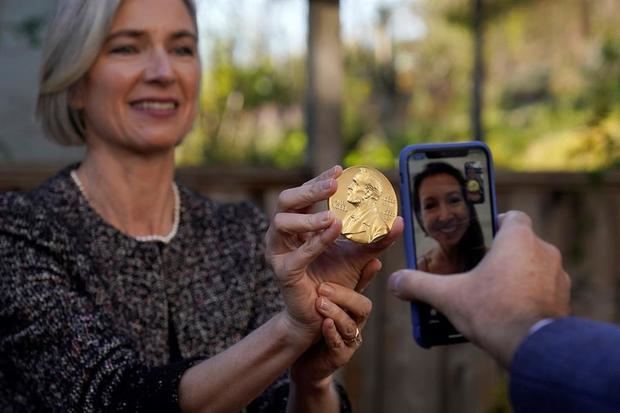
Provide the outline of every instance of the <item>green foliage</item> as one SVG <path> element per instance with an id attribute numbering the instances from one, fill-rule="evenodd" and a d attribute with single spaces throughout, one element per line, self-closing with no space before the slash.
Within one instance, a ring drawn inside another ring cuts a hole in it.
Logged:
<path id="1" fill-rule="evenodd" d="M 593 113 L 591 124 L 595 124 L 607 117 L 609 113 L 616 106 L 620 106 L 620 36 L 616 38 L 609 37 L 605 39 L 601 47 L 599 58 L 599 63 L 596 67 L 586 70 L 585 76 L 589 78 L 590 82 L 584 98 L 586 102 L 590 102 Z M 585 102 L 579 102 L 583 105 Z"/>
<path id="2" fill-rule="evenodd" d="M 395 167 L 395 161 L 396 157 L 383 137 L 372 135 L 365 135 L 360 141 L 357 147 L 346 156 L 344 162 L 346 166 L 361 165 L 371 165 L 383 169 L 390 169 Z"/>
<path id="3" fill-rule="evenodd" d="M 443 21 L 437 19 L 429 22 L 432 33 L 422 42 L 414 44 L 394 44 L 395 54 L 411 64 L 404 71 L 395 60 L 383 65 L 376 62 L 372 50 L 357 48 L 347 55 L 345 69 L 346 77 L 344 107 L 344 140 L 347 153 L 345 164 L 365 163 L 382 168 L 393 167 L 398 153 L 405 145 L 416 142 L 459 140 L 468 139 L 467 98 L 466 89 L 458 86 L 467 82 L 467 68 L 469 64 L 466 49 L 450 47 L 454 44 L 463 44 L 464 30 L 449 26 Z"/>
<path id="4" fill-rule="evenodd" d="M 294 58 L 279 66 L 266 57 L 247 65 L 240 65 L 234 62 L 231 43 L 220 42 L 214 51 L 204 73 L 200 101 L 200 113 L 194 128 L 177 151 L 177 163 L 183 164 L 226 163 L 230 164 L 247 163 L 290 167 L 303 164 L 307 138 L 303 130 L 303 120 L 300 103 L 303 92 L 303 60 Z"/>
<path id="5" fill-rule="evenodd" d="M 543 1 L 533 2 L 498 1 L 485 1 L 487 70 L 484 120 L 486 124 L 488 142 L 494 153 L 496 164 L 501 167 L 522 170 L 583 170 L 594 171 L 618 166 L 620 159 L 618 129 L 620 102 L 620 32 L 604 13 L 596 14 L 595 8 L 576 2 Z M 456 27 L 470 27 L 470 1 L 453 0 L 441 10 L 445 19 Z M 554 20 L 551 16 L 561 8 L 563 17 Z M 455 112 L 451 112 L 446 118 L 457 116 Z M 460 87 L 469 87 L 467 82 Z"/>
<path id="6" fill-rule="evenodd" d="M 548 68 L 537 68 L 532 71 L 528 72 L 526 76 L 518 77 L 518 76 L 508 79 L 499 99 L 499 105 L 501 109 L 510 111 L 533 104 L 542 103 L 551 103 L 553 98 L 550 88 L 550 74 Z"/>
<path id="7" fill-rule="evenodd" d="M 273 159 L 275 166 L 286 168 L 302 165 L 304 161 L 307 145 L 308 138 L 304 131 L 294 130 L 287 134 L 283 142 L 274 152 Z"/>
<path id="8" fill-rule="evenodd" d="M 579 170 L 592 171 L 617 166 L 620 160 L 620 109 L 610 114 L 595 125 L 582 127 L 577 129 L 553 131 L 532 143 L 524 153 L 519 162 L 515 162 L 514 167 L 518 169 L 557 170 Z"/>
<path id="9" fill-rule="evenodd" d="M 593 171 L 615 167 L 620 163 L 620 37 L 605 37 L 599 47 L 598 58 L 588 66 L 581 69 L 581 79 L 577 84 L 583 87 L 573 87 L 573 93 L 561 93 L 552 89 L 551 82 L 552 72 L 548 69 L 540 75 L 530 71 L 530 77 L 519 87 L 514 86 L 515 82 L 507 82 L 501 100 L 500 106 L 491 110 L 493 114 L 489 123 L 489 144 L 494 149 L 496 160 L 500 165 L 520 170 L 580 170 Z"/>
<path id="10" fill-rule="evenodd" d="M 472 5 L 473 0 L 454 0 L 446 2 L 443 12 L 447 21 L 453 24 L 469 28 L 473 26 Z M 516 7 L 524 7 L 536 0 L 483 0 L 484 13 L 484 18 L 487 23 L 502 17 L 513 10 Z"/>
<path id="11" fill-rule="evenodd" d="M 608 4 L 605 12 L 584 2 L 553 0 L 485 0 L 486 75 L 483 117 L 488 144 L 492 147 L 497 167 L 521 170 L 582 170 L 595 171 L 620 166 L 620 33 L 613 16 L 620 12 L 620 4 Z M 398 153 L 405 145 L 418 142 L 460 141 L 470 139 L 470 101 L 473 48 L 471 37 L 471 0 L 448 0 L 441 2 L 426 0 L 412 6 L 424 18 L 427 34 L 419 40 L 392 43 L 391 57 L 377 61 L 375 49 L 359 44 L 344 45 L 345 72 L 342 117 L 342 136 L 346 164 L 368 164 L 383 168 L 393 167 Z M 303 164 L 307 146 L 302 117 L 305 75 L 305 58 L 298 56 L 275 62 L 265 55 L 246 65 L 235 63 L 233 41 L 220 41 L 205 67 L 200 115 L 194 130 L 179 149 L 178 158 L 181 163 L 237 163 L 246 162 L 291 167 Z M 388 24 L 393 13 L 384 6 L 379 23 Z"/>

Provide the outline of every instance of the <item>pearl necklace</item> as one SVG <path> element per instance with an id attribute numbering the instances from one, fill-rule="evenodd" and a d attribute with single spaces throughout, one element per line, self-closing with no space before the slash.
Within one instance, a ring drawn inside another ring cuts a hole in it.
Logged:
<path id="1" fill-rule="evenodd" d="M 175 236 L 177 234 L 180 220 L 180 198 L 177 185 L 173 181 L 172 186 L 174 196 L 173 221 L 173 225 L 171 231 L 166 235 L 154 235 L 134 236 L 128 235 L 132 238 L 141 242 L 149 242 L 158 241 L 166 244 L 170 242 Z M 76 170 L 72 170 L 70 175 L 82 195 L 90 205 L 92 204 L 87 195 L 83 185 L 76 172 Z"/>

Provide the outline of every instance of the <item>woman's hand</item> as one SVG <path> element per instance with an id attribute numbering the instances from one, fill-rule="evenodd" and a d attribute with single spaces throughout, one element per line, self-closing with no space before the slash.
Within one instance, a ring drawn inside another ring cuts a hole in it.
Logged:
<path id="1" fill-rule="evenodd" d="M 322 283 L 318 289 L 319 297 L 316 302 L 317 311 L 324 317 L 322 328 L 323 339 L 316 343 L 298 359 L 291 369 L 291 378 L 298 387 L 305 387 L 314 388 L 331 383 L 331 376 L 338 369 L 346 364 L 361 345 L 362 341 L 362 331 L 372 309 L 372 302 L 366 297 L 354 290 L 332 283 Z"/>
<path id="2" fill-rule="evenodd" d="M 342 224 L 331 211 L 313 213 L 312 210 L 316 203 L 325 201 L 337 191 L 337 178 L 342 172 L 342 167 L 336 166 L 298 187 L 283 191 L 279 197 L 277 210 L 266 236 L 267 259 L 271 263 L 281 288 L 286 306 L 286 311 L 292 327 L 298 332 L 317 340 L 321 333 L 324 317 L 315 309 L 315 303 L 318 297 L 317 290 L 321 283 L 328 282 L 352 289 L 365 287 L 375 273 L 367 270 L 364 276 L 362 270 L 368 266 L 373 267 L 380 265 L 375 257 L 391 244 L 403 229 L 402 219 L 397 218 L 390 233 L 383 239 L 372 244 L 363 245 L 339 238 Z"/>

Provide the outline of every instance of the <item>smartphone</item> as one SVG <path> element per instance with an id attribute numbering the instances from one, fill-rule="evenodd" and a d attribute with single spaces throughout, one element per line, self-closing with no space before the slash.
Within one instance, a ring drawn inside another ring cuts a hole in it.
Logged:
<path id="1" fill-rule="evenodd" d="M 405 224 L 405 250 L 408 267 L 446 276 L 466 271 L 476 266 L 491 246 L 493 238 L 497 230 L 493 167 L 491 152 L 484 143 L 473 142 L 409 145 L 400 152 L 401 203 Z M 411 310 L 414 338 L 419 345 L 426 348 L 434 346 L 465 342 L 466 338 L 452 326 L 446 317 L 428 304 L 421 302 L 411 302 Z"/>

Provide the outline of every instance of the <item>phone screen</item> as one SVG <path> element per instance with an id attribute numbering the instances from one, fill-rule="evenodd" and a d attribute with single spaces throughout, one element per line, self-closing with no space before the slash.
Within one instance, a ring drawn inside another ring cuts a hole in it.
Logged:
<path id="1" fill-rule="evenodd" d="M 474 145 L 470 147 L 443 147 L 413 149 L 407 157 L 409 212 L 412 216 L 407 217 L 413 233 L 413 254 L 416 269 L 436 274 L 449 275 L 470 270 L 479 263 L 491 246 L 495 230 L 495 210 L 490 156 L 485 148 Z M 417 313 L 419 333 L 429 345 L 466 341 L 442 314 L 426 304 L 418 303 Z"/>

